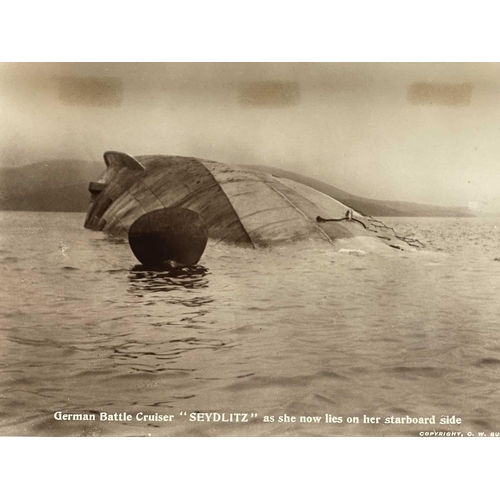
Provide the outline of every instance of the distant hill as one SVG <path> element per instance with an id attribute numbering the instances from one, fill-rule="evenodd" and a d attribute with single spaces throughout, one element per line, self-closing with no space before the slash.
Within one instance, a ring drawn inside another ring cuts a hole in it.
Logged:
<path id="1" fill-rule="evenodd" d="M 240 165 L 243 167 L 254 169 L 266 173 L 286 178 L 304 184 L 332 197 L 344 204 L 365 215 L 395 217 L 399 216 L 404 217 L 475 217 L 473 213 L 466 207 L 451 207 L 421 204 L 410 202 L 377 200 L 365 198 L 354 195 L 323 182 L 292 172 L 277 168 L 260 165 Z"/>
<path id="2" fill-rule="evenodd" d="M 0 210 L 82 212 L 87 212 L 90 196 L 88 190 L 89 182 L 98 178 L 105 169 L 104 162 L 94 162 L 78 160 L 51 160 L 14 168 L 0 168 Z M 408 202 L 372 200 L 354 195 L 323 182 L 298 174 L 277 168 L 258 165 L 240 165 L 244 167 L 286 178 L 308 185 L 332 197 L 366 215 L 379 216 L 407 216 L 470 217 L 475 216 L 465 207 L 447 207 L 427 205 Z"/>
<path id="3" fill-rule="evenodd" d="M 0 169 L 0 210 L 37 211 L 87 212 L 90 196 L 88 189 L 89 181 L 97 179 L 105 169 L 104 162 L 93 162 L 77 160 L 51 160 L 14 168 L 6 168 Z"/>

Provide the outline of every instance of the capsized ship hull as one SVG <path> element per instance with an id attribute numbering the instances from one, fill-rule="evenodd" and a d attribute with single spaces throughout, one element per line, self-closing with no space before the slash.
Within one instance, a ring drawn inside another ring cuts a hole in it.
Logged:
<path id="1" fill-rule="evenodd" d="M 113 236 L 126 238 L 130 227 L 141 215 L 158 209 L 172 207 L 186 208 L 196 212 L 204 219 L 210 240 L 246 247 L 265 247 L 300 241 L 312 241 L 334 246 L 335 241 L 358 236 L 369 236 L 379 243 L 404 248 L 405 244 L 361 214 L 353 212 L 354 217 L 364 224 L 351 220 L 323 223 L 317 221 L 317 217 L 328 219 L 343 219 L 349 207 L 314 189 L 291 180 L 237 166 L 196 158 L 175 156 L 155 155 L 133 157 L 119 152 L 105 152 L 104 157 L 107 169 L 97 182 L 91 182 L 89 186 L 92 196 L 84 227 L 92 230 L 101 231 Z"/>

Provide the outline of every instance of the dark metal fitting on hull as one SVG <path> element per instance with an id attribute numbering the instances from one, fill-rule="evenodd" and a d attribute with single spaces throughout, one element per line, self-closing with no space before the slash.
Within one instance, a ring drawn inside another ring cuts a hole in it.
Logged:
<path id="1" fill-rule="evenodd" d="M 137 219 L 130 228 L 128 236 L 130 246 L 135 256 L 144 266 L 156 268 L 164 266 L 172 267 L 191 266 L 198 263 L 206 247 L 208 239 L 208 233 L 205 223 L 199 214 L 191 210 L 182 208 L 165 208 L 148 212 Z"/>

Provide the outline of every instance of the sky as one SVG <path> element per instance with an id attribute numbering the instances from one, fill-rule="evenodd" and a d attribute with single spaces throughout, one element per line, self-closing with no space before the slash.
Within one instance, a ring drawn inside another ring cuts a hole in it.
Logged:
<path id="1" fill-rule="evenodd" d="M 198 157 L 239 164 L 262 164 L 285 169 L 318 179 L 357 195 L 376 199 L 399 200 L 442 205 L 468 206 L 479 212 L 500 212 L 500 63 L 1 63 L 0 71 L 0 169 L 53 159 L 76 159 L 102 161 L 102 154 L 109 149 L 134 154 L 166 154 Z"/>

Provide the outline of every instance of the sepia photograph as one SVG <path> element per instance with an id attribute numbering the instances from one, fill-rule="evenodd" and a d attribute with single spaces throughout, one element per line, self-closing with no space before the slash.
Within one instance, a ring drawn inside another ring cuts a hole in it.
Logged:
<path id="1" fill-rule="evenodd" d="M 500 140 L 500 62 L 8 62 L 0 64 L 0 332 L 0 436 L 59 437 L 500 437 L 500 319 Z"/>

